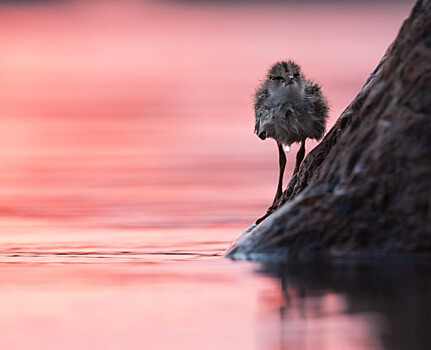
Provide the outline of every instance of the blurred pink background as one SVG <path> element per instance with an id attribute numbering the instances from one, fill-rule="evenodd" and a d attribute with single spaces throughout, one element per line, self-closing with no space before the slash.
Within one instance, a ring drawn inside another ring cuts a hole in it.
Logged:
<path id="1" fill-rule="evenodd" d="M 105 1 L 70 1 L 26 2 L 16 5 L 7 2 L 1 6 L 0 44 L 2 48 L 0 110 L 0 204 L 1 222 L 35 220 L 46 221 L 65 220 L 69 223 L 145 226 L 187 226 L 248 224 L 263 212 L 270 203 L 275 191 L 277 176 L 277 156 L 275 143 L 271 140 L 263 142 L 253 134 L 254 120 L 252 105 L 253 93 L 269 67 L 275 60 L 292 58 L 301 64 L 306 75 L 321 83 L 331 105 L 331 124 L 354 97 L 395 36 L 411 6 L 411 2 L 381 3 L 368 2 L 312 3 L 237 3 L 109 0 Z M 289 159 L 286 182 L 294 162 Z M 308 140 L 307 151 L 316 144 Z"/>

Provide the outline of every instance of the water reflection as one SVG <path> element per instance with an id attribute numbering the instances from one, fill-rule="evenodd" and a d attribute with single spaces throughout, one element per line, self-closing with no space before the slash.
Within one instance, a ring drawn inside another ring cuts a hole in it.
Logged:
<path id="1" fill-rule="evenodd" d="M 143 252 L 132 257 L 120 252 L 102 258 L 93 256 L 86 259 L 67 251 L 54 257 L 38 259 L 39 252 L 32 251 L 32 255 L 11 257 L 0 262 L 0 348 L 17 350 L 30 349 L 176 349 L 208 349 L 345 350 L 426 350 L 431 348 L 431 316 L 431 271 L 429 262 L 328 265 L 321 262 L 305 263 L 287 266 L 271 265 L 260 266 L 242 262 L 233 262 L 214 256 L 190 256 L 186 253 L 166 254 L 159 257 Z M 203 244 L 189 244 L 189 248 L 198 253 Z"/>
<path id="2" fill-rule="evenodd" d="M 381 261 L 374 263 L 345 263 L 334 266 L 320 262 L 284 266 L 276 265 L 264 265 L 259 272 L 280 279 L 283 302 L 279 307 L 280 327 L 279 343 L 281 349 L 380 349 L 390 350 L 431 349 L 431 341 L 431 265 L 430 261 L 420 262 L 399 261 L 390 263 Z"/>

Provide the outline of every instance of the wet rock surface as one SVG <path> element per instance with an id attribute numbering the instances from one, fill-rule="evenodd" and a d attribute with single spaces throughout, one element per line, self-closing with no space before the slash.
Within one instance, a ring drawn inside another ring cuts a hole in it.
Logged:
<path id="1" fill-rule="evenodd" d="M 404 23 L 396 39 L 353 102 L 345 110 L 320 144 L 308 154 L 297 175 L 290 182 L 281 199 L 270 208 L 265 216 L 257 221 L 257 227 L 240 237 L 229 250 L 228 257 L 260 259 L 261 254 L 274 253 L 286 257 L 308 252 L 321 252 L 334 254 L 408 252 L 431 252 L 431 0 L 418 0 L 409 17 Z"/>

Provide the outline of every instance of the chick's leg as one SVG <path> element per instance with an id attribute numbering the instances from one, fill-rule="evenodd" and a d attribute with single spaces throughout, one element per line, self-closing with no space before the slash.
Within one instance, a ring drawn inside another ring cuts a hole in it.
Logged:
<path id="1" fill-rule="evenodd" d="M 295 168 L 293 175 L 295 175 L 298 171 L 304 157 L 305 153 L 305 140 L 304 140 L 300 142 L 302 143 L 301 144 L 300 148 L 297 153 L 296 159 L 296 163 Z"/>
<path id="2" fill-rule="evenodd" d="M 286 164 L 286 157 L 285 152 L 281 143 L 277 143 L 278 147 L 279 155 L 279 176 L 277 190 L 273 203 L 275 203 L 281 196 L 282 195 L 283 177 Z"/>

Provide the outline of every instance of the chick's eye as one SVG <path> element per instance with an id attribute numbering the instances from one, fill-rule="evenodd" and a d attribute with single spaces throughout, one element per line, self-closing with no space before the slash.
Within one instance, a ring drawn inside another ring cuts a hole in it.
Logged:
<path id="1" fill-rule="evenodd" d="M 294 77 L 298 77 L 302 75 L 300 73 L 296 73 L 295 72 Z"/>
<path id="2" fill-rule="evenodd" d="M 273 76 L 275 77 L 271 77 L 272 82 L 273 81 L 279 81 L 277 82 L 282 81 L 285 79 L 283 77 L 277 76 Z"/>

